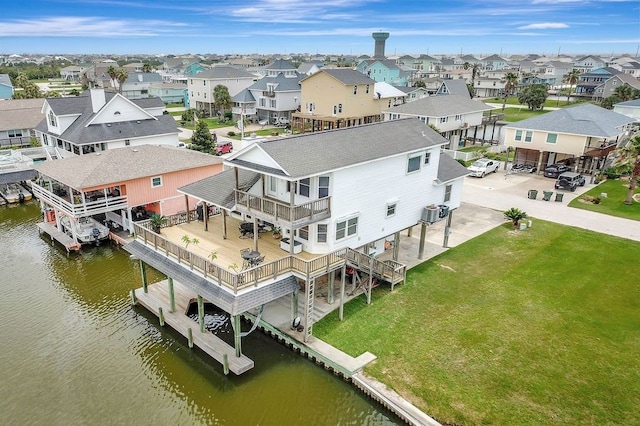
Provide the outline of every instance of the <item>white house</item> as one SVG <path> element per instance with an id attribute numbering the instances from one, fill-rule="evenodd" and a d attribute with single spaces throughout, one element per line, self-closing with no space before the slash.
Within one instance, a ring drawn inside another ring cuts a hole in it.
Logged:
<path id="1" fill-rule="evenodd" d="M 189 101 L 190 107 L 203 111 L 207 111 L 211 115 L 215 113 L 214 108 L 214 88 L 218 85 L 226 86 L 231 97 L 252 85 L 257 78 L 256 76 L 242 69 L 224 65 L 218 65 L 189 77 L 187 81 Z"/>
<path id="2" fill-rule="evenodd" d="M 163 115 L 165 104 L 158 98 L 150 98 L 130 100 L 117 93 L 107 93 L 102 89 L 91 89 L 77 97 L 61 98 L 47 98 L 41 108 L 45 117 L 36 128 L 36 136 L 44 146 L 55 147 L 59 157 L 65 157 L 102 151 L 119 147 L 149 144 L 179 146 L 177 124 L 171 115 Z"/>

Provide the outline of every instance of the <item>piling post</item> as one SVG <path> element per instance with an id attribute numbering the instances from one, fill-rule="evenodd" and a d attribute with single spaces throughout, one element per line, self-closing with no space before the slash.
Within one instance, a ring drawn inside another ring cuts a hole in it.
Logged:
<path id="1" fill-rule="evenodd" d="M 141 272 L 141 276 L 143 288 L 144 293 L 148 293 L 148 290 L 146 272 L 145 263 L 140 259 L 139 258 L 139 263 Z"/>
<path id="2" fill-rule="evenodd" d="M 191 350 L 193 347 L 193 336 L 192 329 L 190 326 L 187 331 L 188 342 L 188 346 Z"/>
<path id="3" fill-rule="evenodd" d="M 135 294 L 135 290 L 133 288 L 131 291 L 131 301 L 133 306 L 137 305 L 137 298 Z"/>
<path id="4" fill-rule="evenodd" d="M 163 311 L 162 307 L 159 307 L 158 309 L 159 315 L 159 319 L 161 327 L 162 326 L 164 326 L 165 322 L 164 318 Z"/>
<path id="5" fill-rule="evenodd" d="M 169 299 L 170 305 L 170 312 L 173 313 L 176 311 L 175 297 L 174 288 L 173 278 L 169 277 L 168 278 Z"/>
<path id="6" fill-rule="evenodd" d="M 426 236 L 426 223 L 421 223 L 421 228 L 419 244 L 418 258 L 421 259 L 424 257 L 424 253 Z"/>
<path id="7" fill-rule="evenodd" d="M 344 308 L 345 289 L 346 269 L 346 265 L 343 265 L 341 272 L 340 293 L 339 317 L 340 322 L 341 321 L 343 320 Z"/>
<path id="8" fill-rule="evenodd" d="M 228 375 L 229 373 L 229 369 L 228 354 L 224 353 L 223 356 L 223 370 L 225 375 Z"/>
<path id="9" fill-rule="evenodd" d="M 198 316 L 198 320 L 200 325 L 200 332 L 204 333 L 205 329 L 204 316 L 204 303 L 203 298 L 201 295 L 197 295 Z"/>
<path id="10" fill-rule="evenodd" d="M 240 315 L 234 315 L 232 319 L 233 320 L 234 338 L 234 344 L 237 358 L 242 356 L 241 345 L 241 330 Z"/>

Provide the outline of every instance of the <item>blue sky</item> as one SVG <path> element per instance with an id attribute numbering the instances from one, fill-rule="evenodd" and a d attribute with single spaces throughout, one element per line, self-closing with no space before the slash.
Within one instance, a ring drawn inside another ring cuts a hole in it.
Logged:
<path id="1" fill-rule="evenodd" d="M 167 0 L 30 0 L 7 2 L 0 17 L 0 53 L 107 53 L 119 54 L 138 53 L 161 54 L 192 53 L 269 53 L 373 54 L 374 43 L 370 33 L 382 30 L 391 34 L 386 44 L 386 54 L 487 54 L 548 53 L 636 54 L 640 45 L 640 0 L 458 0 L 442 1 L 420 0 L 213 0 L 206 1 Z"/>

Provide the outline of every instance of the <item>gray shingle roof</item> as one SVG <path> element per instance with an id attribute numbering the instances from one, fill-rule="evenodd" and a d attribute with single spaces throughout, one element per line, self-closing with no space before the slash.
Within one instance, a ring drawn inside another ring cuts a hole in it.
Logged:
<path id="1" fill-rule="evenodd" d="M 223 208 L 230 209 L 235 205 L 235 200 L 233 192 L 235 188 L 235 169 L 228 169 L 214 175 L 193 183 L 183 186 L 177 190 L 199 199 Z M 238 169 L 239 190 L 247 191 L 260 179 L 260 174 L 255 172 L 242 169 Z"/>
<path id="2" fill-rule="evenodd" d="M 232 102 L 244 103 L 248 103 L 255 102 L 256 100 L 254 96 L 252 94 L 248 89 L 243 89 L 243 90 L 239 92 L 239 93 L 232 97 Z"/>
<path id="3" fill-rule="evenodd" d="M 445 153 L 441 153 L 440 156 L 437 178 L 441 183 L 445 183 L 464 176 L 468 175 L 469 171 L 457 161 L 449 155 Z"/>
<path id="4" fill-rule="evenodd" d="M 5 100 L 0 103 L 0 131 L 23 129 L 33 129 L 45 118 L 42 112 L 42 106 L 45 99 L 27 99 Z"/>
<path id="5" fill-rule="evenodd" d="M 124 84 L 143 82 L 150 82 L 159 83 L 163 81 L 161 75 L 157 73 L 133 73 L 129 74 Z"/>
<path id="6" fill-rule="evenodd" d="M 493 109 L 482 102 L 472 100 L 467 97 L 455 95 L 447 95 L 445 96 L 431 96 L 420 99 L 382 111 L 388 113 L 396 113 L 430 117 L 445 117 L 453 115 L 485 111 Z"/>
<path id="7" fill-rule="evenodd" d="M 223 79 L 246 78 L 254 78 L 254 75 L 242 69 L 226 65 L 218 65 L 206 70 L 202 71 L 194 75 L 193 78 Z"/>
<path id="8" fill-rule="evenodd" d="M 583 104 L 554 111 L 535 117 L 520 121 L 507 126 L 508 128 L 545 131 L 549 132 L 582 135 L 596 137 L 614 137 L 621 133 L 620 126 L 633 122 L 634 119 L 624 115 L 590 104 Z"/>
<path id="9" fill-rule="evenodd" d="M 428 147 L 439 146 L 449 143 L 446 139 L 416 118 L 381 122 L 355 127 L 332 130 L 268 141 L 260 141 L 255 144 L 274 160 L 284 171 L 289 176 L 294 179 L 317 175 L 339 169 L 388 157 L 417 151 Z M 229 163 L 242 167 L 249 166 L 247 163 L 243 164 L 232 158 Z"/>
<path id="10" fill-rule="evenodd" d="M 272 63 L 265 67 L 265 69 L 274 70 L 295 70 L 296 68 L 290 61 L 282 59 L 277 59 Z"/>
<path id="11" fill-rule="evenodd" d="M 636 100 L 631 100 L 614 104 L 614 106 L 621 106 L 636 107 L 640 107 L 640 99 L 634 99 Z"/>
<path id="12" fill-rule="evenodd" d="M 451 79 L 449 80 L 443 80 L 442 84 L 438 91 L 438 95 L 456 95 L 465 96 L 470 99 L 470 95 L 466 83 L 465 79 Z"/>
<path id="13" fill-rule="evenodd" d="M 222 162 L 221 158 L 186 149 L 166 146 L 140 145 L 142 146 L 118 148 L 100 152 L 41 163 L 33 167 L 38 171 L 76 189 L 81 189 L 139 178 L 161 175 L 165 173 L 218 164 Z"/>
<path id="14" fill-rule="evenodd" d="M 287 77 L 282 73 L 280 73 L 275 77 L 266 76 L 256 82 L 247 89 L 253 90 L 268 91 L 267 84 L 276 84 L 275 92 L 294 91 L 301 91 L 300 81 L 307 76 L 296 72 L 296 77 Z"/>
<path id="15" fill-rule="evenodd" d="M 333 77 L 341 82 L 346 85 L 357 84 L 373 84 L 376 82 L 364 74 L 358 71 L 350 69 L 329 69 L 323 68 L 317 73 L 311 76 L 305 78 L 305 79 L 312 78 L 320 73 L 326 73 Z"/>

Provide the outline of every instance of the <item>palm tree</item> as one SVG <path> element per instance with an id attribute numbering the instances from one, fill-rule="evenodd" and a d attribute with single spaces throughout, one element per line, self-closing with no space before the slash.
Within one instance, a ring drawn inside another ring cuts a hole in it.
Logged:
<path id="1" fill-rule="evenodd" d="M 504 97 L 503 101 L 502 110 L 504 112 L 507 99 L 509 95 L 513 88 L 517 85 L 519 78 L 517 74 L 512 72 L 508 72 L 501 81 L 505 83 L 504 92 Z"/>
<path id="2" fill-rule="evenodd" d="M 503 212 L 505 218 L 511 220 L 515 228 L 519 225 L 519 221 L 524 219 L 528 217 L 527 216 L 526 212 L 514 207 L 511 208 Z"/>
<path id="3" fill-rule="evenodd" d="M 117 74 L 117 69 L 113 66 L 108 66 L 110 67 L 106 71 L 110 78 L 112 86 L 115 87 L 115 85 Z"/>
<path id="4" fill-rule="evenodd" d="M 640 176 L 640 135 L 636 135 L 628 141 L 628 143 L 623 147 L 617 150 L 620 155 L 616 162 L 617 166 L 622 166 L 629 165 L 633 167 L 630 178 L 627 195 L 624 204 L 629 205 L 633 204 L 633 196 L 638 183 L 638 180 Z"/>
<path id="5" fill-rule="evenodd" d="M 472 97 L 475 96 L 475 81 L 477 77 L 479 74 L 480 68 L 480 64 L 478 63 L 470 64 L 469 62 L 465 62 L 462 67 L 466 70 L 471 69 L 472 71 L 472 79 L 471 84 L 473 88 L 473 92 Z"/>
<path id="6" fill-rule="evenodd" d="M 579 80 L 580 72 L 578 69 L 573 69 L 563 77 L 563 82 L 569 84 L 570 86 L 569 91 L 567 97 L 567 102 L 569 102 L 571 93 L 572 92 L 571 88 L 575 85 L 576 85 Z"/>
<path id="7" fill-rule="evenodd" d="M 123 83 L 127 80 L 128 76 L 128 72 L 125 69 L 121 68 L 116 71 L 116 75 L 115 77 L 118 83 L 118 92 L 122 94 L 122 89 Z"/>

